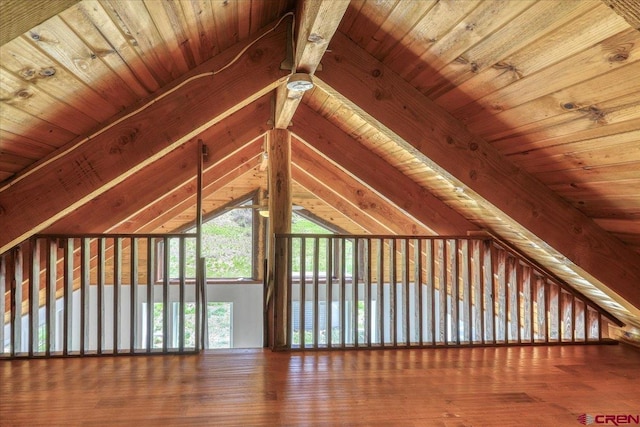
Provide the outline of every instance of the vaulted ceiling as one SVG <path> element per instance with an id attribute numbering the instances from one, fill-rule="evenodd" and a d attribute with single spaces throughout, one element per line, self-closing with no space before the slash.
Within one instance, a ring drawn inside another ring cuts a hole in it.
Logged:
<path id="1" fill-rule="evenodd" d="M 640 36 L 633 3 L 613 0 L 343 0 L 193 0 L 155 1 L 94 0 L 32 1 L 2 0 L 0 60 L 0 254 L 35 233 L 147 232 L 177 230 L 194 220 L 197 141 L 202 139 L 208 150 L 204 174 L 204 212 L 212 212 L 267 185 L 262 154 L 269 129 L 288 128 L 292 133 L 293 201 L 318 218 L 350 233 L 462 235 L 487 232 L 508 243 L 627 323 L 640 325 Z M 313 74 L 314 88 L 306 93 L 286 89 L 287 78 L 296 71 Z"/>

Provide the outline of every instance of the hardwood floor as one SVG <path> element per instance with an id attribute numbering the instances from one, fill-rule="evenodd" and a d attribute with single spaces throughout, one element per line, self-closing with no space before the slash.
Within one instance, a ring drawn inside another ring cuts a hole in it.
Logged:
<path id="1" fill-rule="evenodd" d="M 623 345 L 587 346 L 357 351 L 343 352 L 274 353 L 261 350 L 216 351 L 194 356 L 149 356 L 0 361 L 0 426 L 73 425 L 286 425 L 531 426 L 579 426 L 578 415 L 640 414 L 640 350 Z"/>

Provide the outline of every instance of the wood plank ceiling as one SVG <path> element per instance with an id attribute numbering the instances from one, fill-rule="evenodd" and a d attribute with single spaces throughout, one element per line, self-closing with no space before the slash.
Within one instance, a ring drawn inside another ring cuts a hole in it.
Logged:
<path id="1" fill-rule="evenodd" d="M 640 326 L 640 36 L 633 9 L 616 0 L 355 0 L 347 1 L 241 0 L 155 1 L 93 0 L 69 1 L 64 11 L 49 10 L 56 2 L 4 0 L 0 64 L 0 253 L 36 232 L 146 232 L 174 230 L 193 220 L 197 139 L 204 140 L 209 150 L 205 182 L 206 210 L 210 213 L 266 185 L 266 173 L 260 165 L 266 132 L 275 126 L 292 130 L 293 201 L 321 219 L 351 233 L 460 235 L 485 230 L 508 242 L 626 322 Z M 314 75 L 315 88 L 302 95 L 284 88 L 289 74 L 297 69 Z M 295 70 L 280 67 L 294 44 Z M 287 25 L 295 15 L 297 37 L 287 39 Z M 44 21 L 29 11 L 29 4 L 52 17 Z"/>

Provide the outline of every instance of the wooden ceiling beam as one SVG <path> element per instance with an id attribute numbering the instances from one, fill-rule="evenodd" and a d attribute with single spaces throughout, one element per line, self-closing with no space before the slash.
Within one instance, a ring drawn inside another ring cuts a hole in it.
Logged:
<path id="1" fill-rule="evenodd" d="M 197 169 L 198 149 L 197 139 L 202 139 L 208 149 L 208 158 L 205 164 L 204 175 L 207 179 L 212 169 L 218 170 L 222 162 L 240 152 L 248 143 L 257 139 L 266 132 L 265 126 L 270 114 L 270 107 L 268 97 L 264 97 L 226 118 L 189 141 L 89 202 L 59 220 L 45 230 L 46 233 L 67 234 L 117 232 L 132 232 L 139 228 L 140 220 L 137 216 L 141 211 L 154 211 L 154 219 L 158 219 L 166 208 L 153 207 L 160 201 L 170 200 L 176 204 L 178 190 L 196 192 L 192 182 L 195 178 Z"/>
<path id="2" fill-rule="evenodd" d="M 339 167 L 323 158 L 316 150 L 296 137 L 294 141 L 292 152 L 292 160 L 296 166 L 294 180 L 314 194 L 322 200 L 331 205 L 370 233 L 377 234 L 429 235 L 430 230 L 406 215 L 392 204 Z"/>
<path id="3" fill-rule="evenodd" d="M 401 210 L 432 231 L 427 234 L 452 235 L 464 235 L 469 231 L 474 231 L 479 229 L 473 224 L 383 159 L 353 139 L 332 123 L 305 105 L 300 105 L 296 118 L 295 135 L 317 150 L 324 156 L 340 166 L 346 171 L 383 197 L 391 202 Z"/>
<path id="4" fill-rule="evenodd" d="M 298 12 L 297 20 L 298 24 L 297 35 L 295 42 L 294 61 L 292 72 L 301 72 L 313 75 L 316 71 L 331 39 L 336 31 L 349 4 L 349 0 L 299 0 L 297 7 Z M 302 97 L 302 92 L 288 89 L 285 83 L 277 88 L 274 123 L 276 129 L 285 129 L 289 126 Z"/>
<path id="5" fill-rule="evenodd" d="M 562 258 L 563 268 L 568 268 L 581 278 L 588 280 L 620 307 L 620 314 L 633 321 L 640 322 L 640 256 L 597 225 L 590 219 L 531 176 L 511 163 L 484 140 L 470 133 L 465 126 L 338 31 L 332 39 L 331 55 L 324 56 L 322 80 L 316 78 L 316 84 L 348 105 L 362 117 L 406 150 L 414 155 L 452 184 L 461 189 L 465 195 L 493 213 L 505 223 L 511 224 L 533 239 L 542 239 L 548 246 L 549 255 Z"/>
<path id="6" fill-rule="evenodd" d="M 134 218 L 137 227 L 133 232 L 143 233 L 150 232 L 173 232 L 188 225 L 195 224 L 195 207 L 196 195 L 187 188 L 183 187 L 176 190 L 169 195 L 172 205 L 160 202 L 148 207 Z M 254 175 L 254 169 L 260 164 L 262 149 L 262 144 L 254 143 L 243 148 L 243 149 L 231 158 L 225 160 L 207 172 L 203 178 L 206 183 L 203 188 L 202 195 L 204 200 L 216 195 L 221 189 L 231 186 L 235 183 L 248 180 Z M 180 224 L 180 227 L 167 228 L 166 224 L 171 220 L 190 211 L 194 214 L 189 216 L 193 219 L 187 223 Z M 211 215 L 211 209 L 203 209 L 203 216 Z"/>
<path id="7" fill-rule="evenodd" d="M 285 29 L 281 26 L 271 32 L 251 46 L 246 43 L 231 48 L 196 68 L 173 86 L 176 90 L 170 93 L 170 88 L 163 89 L 145 109 L 132 116 L 125 115 L 113 122 L 102 131 L 76 142 L 77 146 L 71 148 L 12 181 L 0 189 L 0 222 L 11 225 L 0 236 L 0 253 L 42 230 L 83 204 L 101 194 L 215 124 L 276 88 L 284 77 L 284 72 L 273 66 L 285 57 Z M 246 48 L 246 52 L 238 57 L 236 62 L 224 69 Z M 225 70 L 211 76 L 212 70 Z"/>
<path id="8" fill-rule="evenodd" d="M 0 45 L 3 45 L 33 28 L 52 17 L 71 7 L 81 0 L 31 0 L 27 1 L 23 0 L 0 0 L 0 13 L 3 17 L 0 21 Z"/>

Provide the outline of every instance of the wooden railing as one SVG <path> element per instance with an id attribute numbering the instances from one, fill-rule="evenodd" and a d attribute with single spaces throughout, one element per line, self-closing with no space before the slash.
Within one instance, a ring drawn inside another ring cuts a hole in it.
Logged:
<path id="1" fill-rule="evenodd" d="M 608 322 L 621 323 L 592 302 L 509 248 L 490 238 L 444 237 L 298 235 L 276 235 L 276 248 L 286 248 L 288 279 L 277 298 L 285 298 L 287 310 L 285 325 L 274 325 L 286 329 L 287 342 L 281 348 L 291 349 L 401 347 L 417 347 L 586 343 L 601 342 Z"/>
<path id="2" fill-rule="evenodd" d="M 4 320 L 0 333 L 0 357 L 35 357 L 153 353 L 198 352 L 202 346 L 202 322 L 203 280 L 202 263 L 197 262 L 194 234 L 136 235 L 37 236 L 0 256 L 0 318 Z"/>

